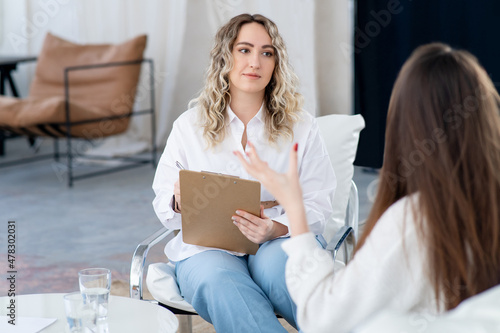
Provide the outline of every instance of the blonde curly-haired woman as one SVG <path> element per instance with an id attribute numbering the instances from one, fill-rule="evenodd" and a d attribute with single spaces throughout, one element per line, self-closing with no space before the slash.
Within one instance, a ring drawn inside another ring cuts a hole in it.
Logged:
<path id="1" fill-rule="evenodd" d="M 160 160 L 153 184 L 156 196 L 152 204 L 161 222 L 169 229 L 181 229 L 182 210 L 176 164 L 177 160 L 187 169 L 198 171 L 202 170 L 235 175 L 245 179 L 253 179 L 240 165 L 233 151 L 244 152 L 249 141 L 258 148 L 262 158 L 274 169 L 283 171 L 287 169 L 289 157 L 288 152 L 294 142 L 299 142 L 298 161 L 304 202 L 310 228 L 315 235 L 322 235 L 326 220 L 332 212 L 331 203 L 336 185 L 336 179 L 314 117 L 302 110 L 302 97 L 297 91 L 298 79 L 289 64 L 285 44 L 274 22 L 261 15 L 242 14 L 233 18 L 217 32 L 204 88 L 199 97 L 190 103 L 191 108 L 175 121 L 164 152 Z M 289 234 L 288 220 L 281 205 L 263 209 L 259 217 L 243 211 L 234 212 L 233 221 L 247 238 L 260 246 L 256 255 L 248 255 L 183 243 L 182 231 L 166 245 L 165 252 L 169 259 L 176 263 L 177 280 L 182 294 L 203 318 L 214 325 L 217 332 L 287 332 L 276 319 L 275 312 L 281 315 L 296 328 L 295 307 L 286 288 L 284 270 L 287 257 L 280 245 Z M 276 199 L 262 186 L 261 202 L 272 202 Z"/>

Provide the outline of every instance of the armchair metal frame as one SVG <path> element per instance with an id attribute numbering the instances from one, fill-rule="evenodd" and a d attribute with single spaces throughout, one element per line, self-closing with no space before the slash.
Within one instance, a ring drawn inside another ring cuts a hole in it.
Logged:
<path id="1" fill-rule="evenodd" d="M 11 161 L 0 163 L 0 168 L 13 166 L 50 158 L 54 158 L 58 162 L 60 157 L 66 157 L 66 164 L 68 176 L 68 187 L 72 187 L 74 181 L 141 166 L 145 164 L 151 164 L 156 168 L 156 130 L 154 76 L 154 64 L 152 59 L 137 59 L 139 60 L 106 63 L 67 67 L 65 68 L 64 73 L 65 113 L 66 120 L 63 122 L 39 124 L 37 128 L 48 136 L 54 139 L 54 152 L 51 154 L 43 154 Z M 72 122 L 70 118 L 70 84 L 69 75 L 71 72 L 98 68 L 135 65 L 147 63 L 150 71 L 149 76 L 150 107 L 142 110 L 132 111 L 126 114 L 102 117 L 88 120 Z M 71 127 L 85 124 L 124 118 L 139 115 L 147 115 L 148 113 L 151 117 L 151 139 L 152 149 L 150 158 L 132 157 L 110 157 L 78 154 L 78 152 L 73 151 L 71 141 L 73 139 L 93 140 L 79 137 L 73 137 L 71 133 Z M 74 174 L 74 161 L 75 157 L 84 159 L 101 160 L 120 160 L 128 163 L 124 165 L 112 167 L 108 167 L 102 170 L 89 172 L 81 174 Z M 21 133 L 29 137 L 34 137 L 39 136 L 26 129 L 16 128 L 0 127 L 0 130 Z M 60 153 L 59 151 L 59 138 L 66 138 L 66 153 Z M 47 130 L 49 127 L 52 131 Z M 57 135 L 52 132 L 58 133 Z"/>
<path id="2" fill-rule="evenodd" d="M 348 203 L 346 210 L 345 225 L 340 228 L 329 243 L 326 248 L 332 255 L 333 259 L 335 260 L 340 249 L 344 245 L 344 261 L 346 265 L 353 254 L 352 250 L 356 243 L 356 236 L 358 224 L 359 212 L 359 202 L 358 191 L 355 183 L 352 179 Z M 173 238 L 176 230 L 168 229 L 164 227 L 141 242 L 137 247 L 132 257 L 129 283 L 130 297 L 139 300 L 143 300 L 143 287 L 144 269 L 148 253 L 151 248 L 167 237 Z M 197 315 L 197 313 L 187 311 L 170 306 L 154 300 L 146 300 L 157 304 L 168 309 L 176 315 Z M 191 317 L 188 317 L 187 328 L 190 332 L 192 328 Z"/>
<path id="3" fill-rule="evenodd" d="M 351 179 L 351 186 L 349 194 L 348 204 L 346 210 L 345 225 L 341 227 L 330 241 L 326 248 L 332 255 L 334 261 L 336 258 L 342 246 L 344 250 L 344 255 L 343 260 L 346 265 L 352 257 L 357 240 L 358 227 L 359 223 L 359 196 L 357 187 L 354 181 Z"/>

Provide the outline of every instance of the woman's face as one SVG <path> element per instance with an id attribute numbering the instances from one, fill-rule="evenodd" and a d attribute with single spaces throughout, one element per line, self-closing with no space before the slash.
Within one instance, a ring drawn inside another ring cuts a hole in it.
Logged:
<path id="1" fill-rule="evenodd" d="M 230 92 L 233 97 L 241 93 L 246 93 L 253 94 L 258 93 L 263 95 L 265 89 L 272 77 L 275 65 L 275 51 L 270 36 L 262 25 L 258 23 L 253 22 L 242 25 L 232 50 L 233 62 L 233 67 L 229 74 L 230 88 Z"/>

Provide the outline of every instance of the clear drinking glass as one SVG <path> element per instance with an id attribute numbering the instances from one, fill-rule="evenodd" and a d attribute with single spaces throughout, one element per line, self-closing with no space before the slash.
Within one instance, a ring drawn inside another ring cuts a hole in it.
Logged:
<path id="1" fill-rule="evenodd" d="M 104 268 L 90 268 L 79 271 L 79 283 L 81 295 L 82 295 L 84 304 L 89 305 L 94 309 L 97 315 L 97 320 L 102 320 L 106 319 L 108 310 L 108 302 L 111 284 L 111 270 Z"/>
<path id="2" fill-rule="evenodd" d="M 80 333 L 91 332 L 87 329 L 95 327 L 96 321 L 96 313 L 92 306 L 84 304 L 83 297 L 80 292 L 75 292 L 68 294 L 64 295 L 63 297 L 68 325 L 70 333 Z"/>

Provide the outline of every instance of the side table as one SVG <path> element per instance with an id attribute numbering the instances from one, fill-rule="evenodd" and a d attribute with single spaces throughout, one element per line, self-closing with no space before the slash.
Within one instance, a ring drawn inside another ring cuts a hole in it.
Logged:
<path id="1" fill-rule="evenodd" d="M 11 74 L 17 67 L 18 64 L 24 62 L 35 61 L 38 57 L 28 56 L 0 56 L 0 95 L 5 95 L 5 83 L 7 82 L 10 86 L 11 92 L 14 97 L 19 97 L 19 92 L 18 94 L 17 88 Z"/>
<path id="2" fill-rule="evenodd" d="M 114 296 L 111 295 L 109 299 L 109 306 L 107 322 L 108 333 L 162 332 L 169 333 L 175 333 L 178 328 L 178 321 L 176 316 L 168 310 L 156 304 L 124 297 Z M 63 293 L 56 293 L 54 294 L 44 294 L 22 295 L 16 297 L 16 316 L 18 320 L 21 317 L 58 318 L 55 322 L 41 331 L 43 333 L 54 333 L 69 332 L 63 300 Z M 5 315 L 4 311 L 10 301 L 9 296 L 0 297 L 0 304 L 1 308 L 0 315 Z"/>
<path id="3" fill-rule="evenodd" d="M 11 74 L 17 67 L 19 63 L 34 61 L 38 58 L 37 57 L 31 56 L 4 56 L 0 55 L 0 95 L 5 95 L 6 85 L 7 83 L 10 87 L 11 92 L 14 97 L 20 97 L 16 86 Z M 0 156 L 4 156 L 4 142 L 7 137 L 4 131 L 0 130 Z"/>

